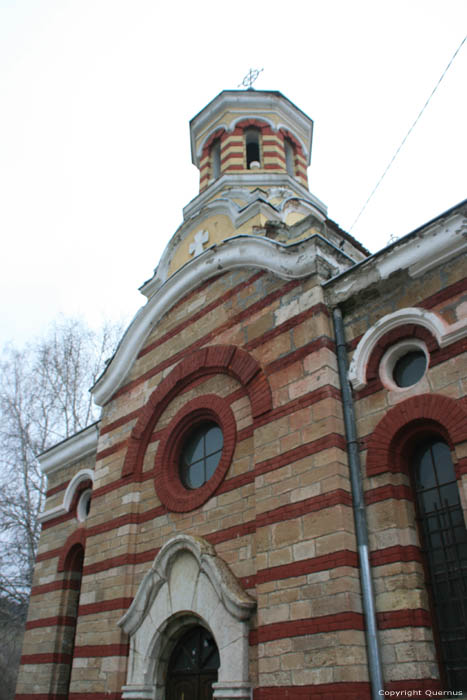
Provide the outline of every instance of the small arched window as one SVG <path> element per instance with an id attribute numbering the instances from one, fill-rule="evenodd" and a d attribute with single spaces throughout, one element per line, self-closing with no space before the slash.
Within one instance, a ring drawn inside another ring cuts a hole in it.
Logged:
<path id="1" fill-rule="evenodd" d="M 211 145 L 210 154 L 210 160 L 211 178 L 212 180 L 216 179 L 220 176 L 221 172 L 221 144 L 220 139 L 216 139 Z"/>
<path id="2" fill-rule="evenodd" d="M 416 500 L 422 545 L 425 552 L 429 587 L 437 625 L 438 646 L 448 687 L 453 690 L 467 690 L 467 534 L 450 449 L 445 442 L 435 437 L 418 446 L 413 453 L 413 477 L 416 494 Z"/>
<path id="3" fill-rule="evenodd" d="M 59 665 L 59 687 L 63 687 L 67 689 L 67 698 L 70 687 L 71 675 L 74 652 L 77 621 L 83 570 L 84 550 L 81 544 L 76 544 L 68 553 L 66 558 L 64 567 L 66 574 L 67 587 L 65 591 L 64 606 L 64 615 L 68 621 L 67 625 L 63 627 L 62 642 L 62 650 L 65 657 L 68 657 L 68 662 Z"/>
<path id="4" fill-rule="evenodd" d="M 246 159 L 247 168 L 250 169 L 261 168 L 260 151 L 260 131 L 255 128 L 249 128 L 245 130 Z"/>
<path id="5" fill-rule="evenodd" d="M 294 149 L 291 141 L 287 137 L 284 140 L 284 145 L 287 173 L 294 178 L 295 174 L 295 169 L 294 160 L 295 158 L 294 153 Z"/>

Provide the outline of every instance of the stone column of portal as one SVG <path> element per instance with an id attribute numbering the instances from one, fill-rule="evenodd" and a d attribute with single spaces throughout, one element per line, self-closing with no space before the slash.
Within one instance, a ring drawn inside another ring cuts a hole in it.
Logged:
<path id="1" fill-rule="evenodd" d="M 232 681 L 228 682 L 215 682 L 212 686 L 214 691 L 213 696 L 213 700 L 251 700 L 252 692 L 251 684 L 246 681 Z"/>

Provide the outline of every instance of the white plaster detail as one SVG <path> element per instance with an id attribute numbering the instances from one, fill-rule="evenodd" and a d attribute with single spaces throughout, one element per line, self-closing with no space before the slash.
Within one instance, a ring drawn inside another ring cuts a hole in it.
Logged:
<path id="1" fill-rule="evenodd" d="M 165 676 L 170 655 L 182 633 L 194 623 L 203 626 L 211 632 L 219 649 L 220 664 L 214 698 L 250 698 L 251 688 L 248 678 L 248 645 L 249 619 L 255 607 L 255 602 L 241 587 L 223 560 L 217 556 L 213 547 L 203 539 L 180 534 L 164 545 L 140 585 L 131 606 L 118 623 L 130 637 L 130 652 L 126 684 L 122 689 L 124 700 L 148 699 L 161 700 L 165 697 Z M 229 687 L 234 694 L 227 695 Z"/>
<path id="2" fill-rule="evenodd" d="M 189 247 L 189 253 L 195 257 L 196 257 L 202 253 L 204 244 L 209 241 L 209 232 L 205 230 L 199 231 L 194 235 L 194 242 L 191 243 Z"/>
<path id="3" fill-rule="evenodd" d="M 84 522 L 87 518 L 91 500 L 92 496 L 92 489 L 87 489 L 82 493 L 78 502 L 77 509 L 77 518 L 79 522 Z"/>
<path id="4" fill-rule="evenodd" d="M 94 482 L 94 472 L 90 469 L 82 469 L 71 479 L 65 491 L 63 498 L 62 503 L 51 509 L 47 510 L 40 514 L 38 518 L 41 523 L 46 522 L 51 519 L 65 514 L 69 511 L 75 494 L 79 486 L 82 482 L 90 480 Z"/>
<path id="5" fill-rule="evenodd" d="M 264 188 L 269 187 L 277 189 L 286 188 L 291 191 L 293 195 L 313 206 L 318 214 L 327 215 L 327 206 L 296 179 L 284 172 L 249 172 L 235 174 L 229 173 L 224 173 L 205 189 L 190 201 L 183 209 L 184 220 L 188 220 L 191 216 L 196 216 L 207 203 L 220 192 L 232 188 Z"/>
<path id="6" fill-rule="evenodd" d="M 78 460 L 97 452 L 98 430 L 98 424 L 96 423 L 56 445 L 37 457 L 43 473 L 48 475 Z"/>
<path id="7" fill-rule="evenodd" d="M 381 359 L 380 363 L 379 372 L 381 380 L 384 386 L 392 391 L 400 393 L 409 391 L 422 379 L 425 374 L 429 364 L 429 353 L 424 342 L 415 338 L 411 338 L 399 342 L 388 348 Z M 403 387 L 398 386 L 394 380 L 393 374 L 395 366 L 398 360 L 410 352 L 417 351 L 421 351 L 425 354 L 426 360 L 426 368 L 421 378 L 409 386 Z"/>
<path id="8" fill-rule="evenodd" d="M 435 313 L 416 307 L 409 307 L 386 315 L 380 319 L 369 329 L 365 333 L 360 340 L 355 350 L 349 370 L 348 376 L 354 390 L 360 390 L 366 386 L 366 368 L 372 352 L 379 340 L 388 332 L 399 326 L 412 323 L 426 328 L 436 339 L 440 347 L 445 347 L 467 335 L 467 319 L 463 319 L 453 324 L 448 324 Z"/>
<path id="9" fill-rule="evenodd" d="M 122 384 L 146 338 L 160 318 L 181 298 L 200 284 L 223 271 L 241 268 L 248 268 L 265 270 L 285 280 L 298 279 L 313 272 L 319 243 L 322 239 L 316 234 L 307 239 L 293 244 L 285 245 L 264 237 L 249 235 L 239 235 L 225 240 L 220 246 L 208 248 L 202 254 L 187 263 L 157 288 L 144 307 L 138 312 L 124 335 L 112 360 L 92 389 L 94 400 L 99 405 L 104 405 Z M 318 253 L 323 257 L 322 246 Z M 347 256 L 342 255 L 342 259 L 349 260 Z"/>
<path id="10" fill-rule="evenodd" d="M 433 221 L 401 238 L 395 243 L 370 256 L 350 269 L 328 281 L 325 286 L 332 297 L 332 304 L 340 304 L 351 296 L 363 291 L 369 286 L 403 270 L 407 270 L 409 276 L 415 278 L 444 262 L 455 257 L 464 257 L 467 250 L 467 207 L 462 203 Z"/>

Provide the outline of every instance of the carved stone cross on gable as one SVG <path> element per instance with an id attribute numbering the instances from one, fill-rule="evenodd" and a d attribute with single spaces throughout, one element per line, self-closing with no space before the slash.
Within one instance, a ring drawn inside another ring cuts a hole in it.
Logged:
<path id="1" fill-rule="evenodd" d="M 195 257 L 199 255 L 203 252 L 203 245 L 209 241 L 209 235 L 208 231 L 198 231 L 194 237 L 194 242 L 190 244 L 189 249 L 189 253 Z"/>

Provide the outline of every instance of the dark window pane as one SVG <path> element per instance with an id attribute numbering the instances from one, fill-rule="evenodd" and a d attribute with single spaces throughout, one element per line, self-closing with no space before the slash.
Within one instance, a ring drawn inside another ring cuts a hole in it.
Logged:
<path id="1" fill-rule="evenodd" d="M 206 456 L 223 449 L 223 435 L 221 430 L 218 426 L 214 426 L 206 432 Z"/>
<path id="2" fill-rule="evenodd" d="M 416 473 L 417 489 L 425 489 L 433 487 L 436 485 L 434 468 L 433 467 L 432 455 L 430 447 L 426 447 L 420 451 L 416 458 L 418 461 L 418 468 Z"/>
<path id="3" fill-rule="evenodd" d="M 206 471 L 205 473 L 206 481 L 210 479 L 213 475 L 217 467 L 220 460 L 220 453 L 218 453 L 208 457 L 206 460 Z"/>
<path id="4" fill-rule="evenodd" d="M 465 650 L 467 643 L 467 531 L 465 527 L 451 455 L 448 445 L 438 440 L 433 440 L 415 453 L 414 475 L 417 494 L 417 507 L 423 538 L 428 560 L 428 567 L 441 648 L 440 652 L 443 659 L 449 689 L 467 691 L 467 657 Z"/>
<path id="5" fill-rule="evenodd" d="M 181 454 L 179 466 L 180 477 L 183 484 L 186 488 L 193 489 L 199 488 L 211 478 L 215 471 L 220 461 L 222 455 L 223 441 L 223 436 L 222 431 L 219 426 L 212 422 L 205 422 L 199 426 L 189 435 Z"/>
<path id="6" fill-rule="evenodd" d="M 393 378 L 398 387 L 406 387 L 411 386 L 420 380 L 425 372 L 427 364 L 425 353 L 421 350 L 407 353 L 396 362 L 393 372 Z"/>
<path id="7" fill-rule="evenodd" d="M 204 474 L 204 461 L 199 461 L 192 464 L 187 467 L 186 478 L 186 484 L 189 488 L 193 489 L 198 488 L 203 485 L 205 481 Z"/>
<path id="8" fill-rule="evenodd" d="M 457 505 L 459 501 L 458 490 L 456 483 L 450 483 L 440 488 L 440 496 L 442 507 Z"/>

